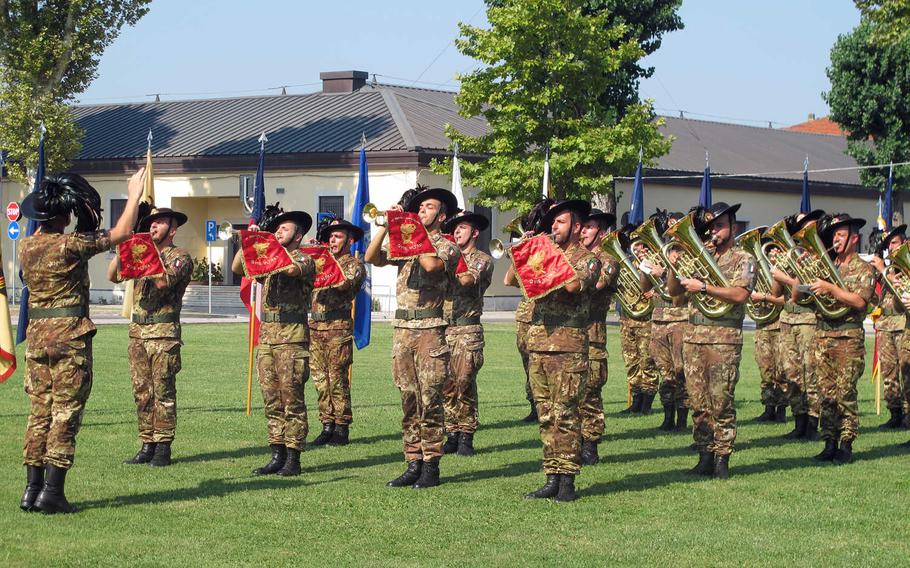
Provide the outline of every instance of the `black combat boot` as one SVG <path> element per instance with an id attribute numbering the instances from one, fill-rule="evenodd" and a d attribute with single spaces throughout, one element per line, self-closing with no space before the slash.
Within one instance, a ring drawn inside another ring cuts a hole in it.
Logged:
<path id="1" fill-rule="evenodd" d="M 276 472 L 276 475 L 284 477 L 291 477 L 300 475 L 301 471 L 300 458 L 301 450 L 292 448 L 286 448 L 286 459 L 281 469 Z"/>
<path id="2" fill-rule="evenodd" d="M 535 499 L 540 498 L 544 499 L 548 498 L 552 498 L 556 496 L 558 492 L 560 483 L 560 475 L 556 474 L 548 474 L 546 477 L 546 483 L 538 489 L 525 495 L 525 498 L 530 499 Z"/>
<path id="3" fill-rule="evenodd" d="M 715 457 L 713 452 L 703 451 L 699 451 L 699 460 L 696 466 L 687 472 L 692 475 L 711 476 L 714 471 L 714 463 Z"/>
<path id="4" fill-rule="evenodd" d="M 729 461 L 730 455 L 726 454 L 724 455 L 719 455 L 715 456 L 713 467 L 713 477 L 716 479 L 720 479 L 724 480 L 729 478 Z"/>
<path id="5" fill-rule="evenodd" d="M 528 415 L 522 419 L 523 422 L 530 423 L 535 423 L 539 421 L 539 418 L 535 403 L 531 402 L 530 405 L 530 411 Z"/>
<path id="6" fill-rule="evenodd" d="M 457 455 L 465 457 L 473 456 L 475 452 L 473 445 L 473 433 L 464 432 L 460 434 L 458 440 Z"/>
<path id="7" fill-rule="evenodd" d="M 807 423 L 806 432 L 804 439 L 808 441 L 816 441 L 820 440 L 820 435 L 818 430 L 819 422 L 819 417 L 809 415 L 807 419 Z"/>
<path id="8" fill-rule="evenodd" d="M 408 462 L 406 471 L 400 476 L 386 483 L 388 487 L 400 487 L 411 486 L 420 478 L 423 467 L 423 460 L 416 460 Z"/>
<path id="9" fill-rule="evenodd" d="M 349 441 L 349 426 L 340 424 L 335 426 L 334 431 L 328 443 L 331 446 L 341 446 L 348 445 Z"/>
<path id="10" fill-rule="evenodd" d="M 643 394 L 637 391 L 633 391 L 632 400 L 630 406 L 623 410 L 618 413 L 621 415 L 628 415 L 637 414 L 641 412 L 642 405 L 643 401 Z"/>
<path id="11" fill-rule="evenodd" d="M 459 443 L 460 432 L 452 432 L 448 434 L 446 442 L 443 445 L 443 454 L 449 454 L 456 453 L 458 449 Z"/>
<path id="12" fill-rule="evenodd" d="M 833 439 L 825 439 L 825 446 L 823 451 L 815 456 L 814 459 L 821 462 L 828 461 L 832 461 L 834 458 L 838 448 L 837 441 Z"/>
<path id="13" fill-rule="evenodd" d="M 154 456 L 156 444 L 154 443 L 142 443 L 141 447 L 137 454 L 132 458 L 123 461 L 124 464 L 142 464 L 150 462 Z"/>
<path id="14" fill-rule="evenodd" d="M 171 465 L 172 461 L 171 458 L 171 442 L 160 442 L 156 444 L 153 457 L 149 462 L 149 465 L 155 467 L 163 467 Z"/>
<path id="15" fill-rule="evenodd" d="M 272 444 L 271 446 L 272 452 L 270 461 L 265 465 L 252 471 L 252 475 L 268 475 L 277 473 L 283 466 L 287 457 L 287 449 L 285 445 L 281 444 Z"/>
<path id="16" fill-rule="evenodd" d="M 655 394 L 651 393 L 652 394 L 642 393 L 642 402 L 641 406 L 640 411 L 642 415 L 650 415 L 652 412 L 652 408 L 653 402 L 655 398 Z"/>
<path id="17" fill-rule="evenodd" d="M 559 482 L 558 491 L 555 497 L 555 502 L 565 503 L 574 501 L 577 497 L 576 496 L 574 482 L 575 476 L 570 474 L 559 474 Z"/>
<path id="18" fill-rule="evenodd" d="M 321 446 L 327 444 L 331 440 L 335 430 L 335 423 L 325 423 L 321 432 L 311 443 L 312 446 Z"/>
<path id="19" fill-rule="evenodd" d="M 793 430 L 782 437 L 786 439 L 803 439 L 806 437 L 809 418 L 807 414 L 798 414 L 794 416 L 795 421 L 795 425 Z"/>
<path id="20" fill-rule="evenodd" d="M 421 489 L 435 487 L 440 484 L 440 477 L 439 458 L 428 460 L 424 460 L 423 467 L 419 478 L 413 485 L 413 489 Z"/>
<path id="21" fill-rule="evenodd" d="M 685 432 L 689 430 L 687 423 L 689 409 L 684 407 L 676 408 L 676 423 L 675 430 L 678 432 Z"/>
<path id="22" fill-rule="evenodd" d="M 850 463 L 852 460 L 852 441 L 842 441 L 833 458 L 833 463 L 837 465 L 844 465 Z"/>
<path id="23" fill-rule="evenodd" d="M 769 422 L 774 419 L 776 410 L 774 405 L 765 405 L 765 411 L 754 420 L 757 422 Z"/>
<path id="24" fill-rule="evenodd" d="M 776 406 L 775 416 L 774 417 L 774 422 L 779 423 L 786 423 L 787 421 L 786 415 L 787 405 Z"/>
<path id="25" fill-rule="evenodd" d="M 45 467 L 45 481 L 42 489 L 37 496 L 34 503 L 34 509 L 38 510 L 46 514 L 55 514 L 60 513 L 67 514 L 74 513 L 78 510 L 68 502 L 64 494 L 65 478 L 68 470 L 49 464 Z"/>
<path id="26" fill-rule="evenodd" d="M 582 446 L 580 454 L 580 460 L 582 465 L 587 466 L 591 466 L 596 465 L 599 461 L 598 444 L 595 442 L 586 440 L 582 442 Z"/>
<path id="27" fill-rule="evenodd" d="M 20 504 L 20 508 L 25 511 L 33 511 L 36 498 L 44 486 L 44 467 L 38 466 L 26 465 L 27 477 L 27 482 Z"/>
<path id="28" fill-rule="evenodd" d="M 672 404 L 668 405 L 663 405 L 664 413 L 664 420 L 660 426 L 659 425 L 659 430 L 664 431 L 670 431 L 674 429 L 674 421 L 675 409 Z"/>
<path id="29" fill-rule="evenodd" d="M 889 420 L 879 426 L 879 429 L 884 430 L 901 428 L 903 423 L 903 408 L 890 408 L 889 410 L 891 415 Z"/>

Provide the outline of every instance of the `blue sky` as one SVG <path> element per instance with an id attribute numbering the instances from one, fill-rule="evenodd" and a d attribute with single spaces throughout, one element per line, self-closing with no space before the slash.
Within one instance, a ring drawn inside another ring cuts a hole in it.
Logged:
<path id="1" fill-rule="evenodd" d="M 162 93 L 163 100 L 275 93 L 267 89 L 290 84 L 289 93 L 317 90 L 319 71 L 355 69 L 376 73 L 380 81 L 456 90 L 455 73 L 469 71 L 475 62 L 459 54 L 452 43 L 460 21 L 486 25 L 482 0 L 417 0 L 320 2 L 297 0 L 153 0 L 150 13 L 135 26 L 124 31 L 102 58 L 97 80 L 78 98 L 86 103 L 151 100 L 144 95 Z M 825 73 L 829 51 L 838 34 L 849 32 L 860 20 L 851 0 L 685 0 L 681 13 L 687 28 L 665 36 L 663 47 L 646 61 L 656 67 L 655 77 L 642 83 L 641 91 L 662 113 L 675 114 L 682 108 L 692 117 L 761 124 L 772 120 L 776 126 L 801 122 L 810 111 L 823 116 L 827 110 L 819 94 L 829 86 Z"/>

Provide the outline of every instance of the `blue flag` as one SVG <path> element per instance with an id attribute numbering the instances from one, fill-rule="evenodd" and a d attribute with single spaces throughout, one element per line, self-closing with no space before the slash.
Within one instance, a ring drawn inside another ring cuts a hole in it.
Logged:
<path id="1" fill-rule="evenodd" d="M 22 277 L 22 273 L 20 269 L 19 277 L 23 284 L 20 302 L 20 310 L 17 324 L 16 343 L 22 343 L 26 338 L 26 333 L 29 319 L 28 312 L 29 290 Z M 36 191 L 45 177 L 44 126 L 42 122 L 38 151 L 38 162 L 32 192 Z M 29 218 L 26 228 L 25 236 L 31 236 L 38 229 L 38 222 Z"/>
<path id="2" fill-rule="evenodd" d="M 712 203 L 711 178 L 710 175 L 710 167 L 706 166 L 700 190 L 699 205 L 700 206 L 706 209 L 711 207 Z"/>
<path id="3" fill-rule="evenodd" d="M 808 174 L 809 160 L 807 155 L 804 165 L 804 171 L 800 209 L 800 213 L 807 213 L 811 212 L 810 198 Z"/>
<path id="4" fill-rule="evenodd" d="M 265 152 L 264 148 L 267 141 L 264 131 L 258 140 L 260 143 L 260 150 L 256 176 L 254 186 L 253 204 L 250 219 L 250 224 L 258 224 L 263 214 L 265 207 L 264 180 L 264 164 Z"/>
<path id="5" fill-rule="evenodd" d="M 353 223 L 361 227 L 364 231 L 364 237 L 352 245 L 352 254 L 362 259 L 367 245 L 370 239 L 370 224 L 363 219 L 361 213 L 365 205 L 370 202 L 369 193 L 368 170 L 364 143 L 360 148 L 358 186 L 353 209 Z M 371 273 L 369 267 L 367 267 L 365 280 L 361 289 L 356 296 L 354 307 L 354 343 L 359 350 L 370 344 L 372 303 L 371 294 Z"/>
<path id="6" fill-rule="evenodd" d="M 887 232 L 892 230 L 893 226 L 893 209 L 892 202 L 893 180 L 893 164 L 889 169 L 889 175 L 886 183 L 884 201 L 882 212 L 882 216 L 885 223 L 885 231 Z"/>
<path id="7" fill-rule="evenodd" d="M 640 159 L 635 172 L 633 191 L 631 201 L 631 207 L 629 215 L 629 223 L 635 225 L 641 225 L 644 221 L 644 207 L 643 194 L 642 171 L 642 163 Z"/>

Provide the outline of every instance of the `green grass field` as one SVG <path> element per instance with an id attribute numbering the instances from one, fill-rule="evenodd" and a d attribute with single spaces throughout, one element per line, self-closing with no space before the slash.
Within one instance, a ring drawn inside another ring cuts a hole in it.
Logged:
<path id="1" fill-rule="evenodd" d="M 252 417 L 243 415 L 246 388 L 245 325 L 187 325 L 178 393 L 178 433 L 174 448 L 176 463 L 167 469 L 121 465 L 137 448 L 135 415 L 127 369 L 125 326 L 102 326 L 95 341 L 95 380 L 66 493 L 82 512 L 69 516 L 28 515 L 17 508 L 25 478 L 20 460 L 27 405 L 20 372 L 0 387 L 0 524 L 0 566 L 189 566 L 368 565 L 372 566 L 613 565 L 735 566 L 744 565 L 905 565 L 910 557 L 910 529 L 907 524 L 909 454 L 894 447 L 910 437 L 908 431 L 878 432 L 868 368 L 861 385 L 862 433 L 855 446 L 855 463 L 848 466 L 817 465 L 809 458 L 820 450 L 821 443 L 784 443 L 779 439 L 792 425 L 759 425 L 758 378 L 748 336 L 737 394 L 740 428 L 730 481 L 694 479 L 684 473 L 697 459 L 687 448 L 690 436 L 657 434 L 660 413 L 644 418 L 617 418 L 625 403 L 624 371 L 618 357 L 618 331 L 610 329 L 611 369 L 605 395 L 608 415 L 602 462 L 578 477 L 579 501 L 567 505 L 521 498 L 543 481 L 538 428 L 520 422 L 527 410 L 512 324 L 488 325 L 486 359 L 479 381 L 482 426 L 474 441 L 479 453 L 474 458 L 445 457 L 442 462 L 443 486 L 424 491 L 385 488 L 384 483 L 402 472 L 399 398 L 390 376 L 390 327 L 377 324 L 371 347 L 356 354 L 353 389 L 355 421 L 350 447 L 313 449 L 302 456 L 304 473 L 300 478 L 252 477 L 248 472 L 268 460 L 261 400 L 255 385 Z M 306 385 L 311 433 L 319 431 L 312 383 Z"/>

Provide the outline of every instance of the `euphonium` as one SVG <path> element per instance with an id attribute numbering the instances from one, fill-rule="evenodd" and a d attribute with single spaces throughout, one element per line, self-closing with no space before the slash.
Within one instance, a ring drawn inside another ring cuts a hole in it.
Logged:
<path id="1" fill-rule="evenodd" d="M 804 284 L 811 283 L 814 279 L 811 274 L 806 273 L 798 259 L 804 249 L 798 246 L 789 232 L 785 218 L 780 220 L 767 229 L 763 236 L 772 240 L 761 247 L 766 258 L 771 259 L 771 248 L 779 248 L 779 253 L 775 259 L 774 265 L 789 276 Z M 813 296 L 803 296 L 796 302 L 801 305 L 808 305 L 816 302 Z"/>
<path id="2" fill-rule="evenodd" d="M 694 228 L 694 213 L 690 213 L 676 223 L 669 227 L 663 236 L 668 242 L 662 246 L 661 253 L 669 267 L 669 252 L 675 248 L 679 250 L 679 257 L 673 270 L 681 278 L 693 278 L 718 287 L 729 287 L 728 281 L 707 249 Z M 699 292 L 692 295 L 691 299 L 699 311 L 709 318 L 721 318 L 736 306 L 706 294 Z"/>
<path id="3" fill-rule="evenodd" d="M 771 266 L 761 241 L 762 235 L 766 227 L 762 226 L 754 228 L 736 237 L 736 244 L 750 254 L 756 259 L 757 272 L 756 277 L 755 292 L 772 295 L 772 285 Z M 758 324 L 773 322 L 780 314 L 783 307 L 769 302 L 754 302 L 750 299 L 747 304 L 747 310 L 751 318 Z"/>
<path id="4" fill-rule="evenodd" d="M 650 264 L 660 266 L 665 268 L 665 262 L 661 254 L 661 248 L 663 245 L 663 241 L 657 231 L 654 221 L 649 219 L 633 231 L 630 235 L 633 251 L 635 243 L 641 243 L 646 249 L 645 257 Z M 669 294 L 663 281 L 652 274 L 647 274 L 648 277 L 652 284 L 654 290 L 667 302 L 672 301 L 672 296 Z"/>
<path id="5" fill-rule="evenodd" d="M 521 215 L 512 219 L 502 230 L 503 233 L 509 235 L 513 233 L 523 233 L 523 230 L 521 226 Z"/>
<path id="6" fill-rule="evenodd" d="M 885 285 L 903 306 L 902 296 L 910 294 L 910 241 L 904 243 L 890 255 L 891 264 L 885 269 L 882 280 Z M 895 272 L 900 276 L 897 283 L 891 281 L 889 277 Z"/>
<path id="7" fill-rule="evenodd" d="M 828 250 L 824 245 L 819 234 L 816 221 L 811 221 L 792 237 L 803 246 L 808 254 L 800 258 L 791 258 L 793 263 L 800 266 L 800 270 L 806 273 L 805 279 L 801 279 L 802 284 L 810 284 L 816 280 L 825 280 L 843 288 L 845 287 L 834 264 L 828 254 Z M 815 294 L 814 296 L 818 311 L 830 319 L 838 319 L 844 316 L 850 311 L 849 307 L 844 305 L 828 294 Z"/>
<path id="8" fill-rule="evenodd" d="M 618 299 L 627 313 L 636 318 L 645 318 L 653 311 L 653 303 L 646 297 L 641 287 L 638 269 L 623 249 L 618 236 L 618 231 L 613 231 L 602 239 L 600 246 L 602 250 L 617 261 L 620 266 L 617 281 Z"/>

